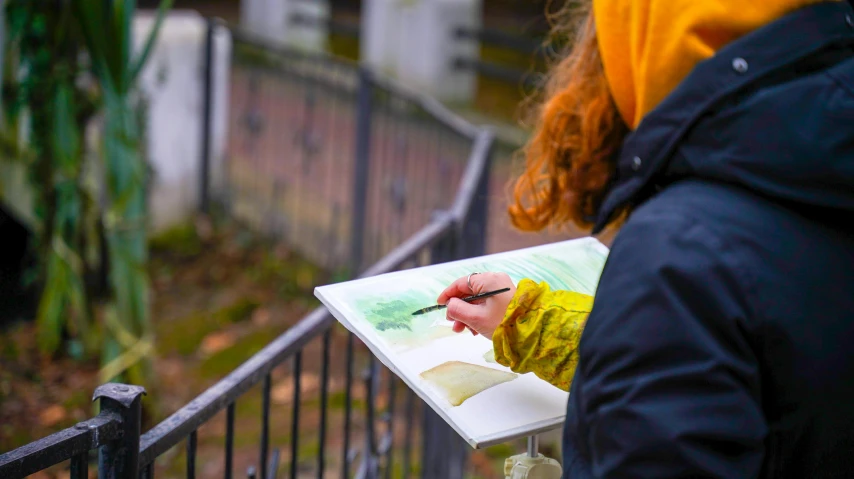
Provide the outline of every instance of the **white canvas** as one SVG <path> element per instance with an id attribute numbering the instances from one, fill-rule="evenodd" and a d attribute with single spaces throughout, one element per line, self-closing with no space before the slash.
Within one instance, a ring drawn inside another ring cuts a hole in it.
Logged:
<path id="1" fill-rule="evenodd" d="M 468 332 L 454 333 L 443 309 L 420 316 L 410 316 L 415 310 L 434 304 L 440 292 L 456 279 L 472 272 L 494 271 L 508 273 L 516 284 L 523 278 L 546 282 L 554 289 L 570 290 L 593 295 L 609 250 L 594 238 L 584 238 L 509 252 L 407 270 L 316 288 L 315 294 L 341 323 L 360 338 L 383 363 L 397 375 L 443 418 L 475 449 L 560 427 L 564 419 L 568 394 L 529 373 L 509 379 L 509 369 L 497 364 L 490 356 L 492 341 Z M 469 397 L 473 386 L 495 384 Z M 442 384 L 462 377 L 449 387 Z"/>

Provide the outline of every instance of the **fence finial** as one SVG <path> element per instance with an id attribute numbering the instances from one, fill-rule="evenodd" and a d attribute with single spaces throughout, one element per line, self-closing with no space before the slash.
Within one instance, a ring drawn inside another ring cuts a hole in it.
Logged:
<path id="1" fill-rule="evenodd" d="M 147 394 L 145 388 L 141 386 L 121 384 L 122 383 L 107 383 L 97 387 L 93 395 L 93 401 L 103 398 L 108 398 L 119 403 L 126 408 L 129 408 L 137 397 Z"/>
<path id="2" fill-rule="evenodd" d="M 104 445 L 99 451 L 99 477 L 121 479 L 137 479 L 139 471 L 139 450 L 141 430 L 141 397 L 146 394 L 144 387 L 117 383 L 108 383 L 97 387 L 93 395 L 93 400 L 100 400 L 101 414 L 114 414 L 120 418 L 123 433 L 121 437 Z"/>

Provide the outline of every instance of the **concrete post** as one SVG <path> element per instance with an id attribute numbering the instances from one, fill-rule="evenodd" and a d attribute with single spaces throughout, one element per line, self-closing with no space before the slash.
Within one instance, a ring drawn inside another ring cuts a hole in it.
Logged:
<path id="1" fill-rule="evenodd" d="M 482 0 L 364 0 L 362 27 L 362 60 L 373 67 L 397 77 L 404 83 L 446 102 L 467 103 L 472 101 L 476 92 L 476 73 L 471 70 L 459 70 L 454 67 L 455 58 L 475 59 L 479 54 L 479 45 L 476 41 L 458 39 L 456 33 L 459 29 L 475 31 L 482 27 Z"/>
<path id="2" fill-rule="evenodd" d="M 139 86 L 147 102 L 146 135 L 146 152 L 154 171 L 154 175 L 150 195 L 151 231 L 156 232 L 185 220 L 193 215 L 198 207 L 202 150 L 202 125 L 204 110 L 205 43 L 207 34 L 207 21 L 195 11 L 178 10 L 170 13 L 163 23 L 156 45 L 139 79 Z M 210 170 L 211 187 L 214 194 L 222 184 L 228 121 L 228 99 L 232 42 L 228 28 L 217 27 L 213 36 L 213 77 L 211 97 Z M 137 16 L 134 21 L 134 40 L 137 53 L 153 24 L 153 15 L 145 13 Z"/>
<path id="3" fill-rule="evenodd" d="M 241 0 L 241 14 L 240 23 L 241 27 L 272 42 L 295 47 L 311 51 L 322 51 L 326 49 L 328 38 L 328 28 L 327 24 L 330 13 L 328 0 Z"/>
<path id="4" fill-rule="evenodd" d="M 362 0 L 361 24 L 360 29 L 360 60 L 371 68 L 389 75 L 397 74 L 397 40 L 399 36 L 397 31 L 400 0 Z"/>
<path id="5" fill-rule="evenodd" d="M 271 41 L 277 41 L 283 43 L 286 41 L 286 28 L 287 6 L 288 0 L 241 0 L 240 25 L 245 30 L 266 38 Z"/>

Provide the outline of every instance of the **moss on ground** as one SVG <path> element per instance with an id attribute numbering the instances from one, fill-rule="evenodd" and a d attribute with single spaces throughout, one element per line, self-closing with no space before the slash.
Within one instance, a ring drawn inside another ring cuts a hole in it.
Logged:
<path id="1" fill-rule="evenodd" d="M 485 448 L 485 452 L 489 457 L 503 459 L 518 453 L 513 448 L 511 444 L 507 443 L 503 443 Z"/>
<path id="2" fill-rule="evenodd" d="M 271 327 L 266 327 L 254 331 L 242 337 L 231 346 L 221 350 L 204 359 L 198 367 L 198 374 L 205 378 L 221 378 L 229 373 L 267 345 L 281 332 Z"/>
<path id="3" fill-rule="evenodd" d="M 344 410 L 346 406 L 346 394 L 344 391 L 341 391 L 330 394 L 329 399 L 328 408 L 335 410 Z M 367 405 L 361 398 L 351 398 L 351 407 L 354 409 L 361 410 Z"/>
<path id="4" fill-rule="evenodd" d="M 306 298 L 312 298 L 312 292 L 315 285 L 319 283 L 323 275 L 320 268 L 304 259 L 298 257 L 280 258 L 271 254 L 265 257 L 249 270 L 249 276 L 254 282 L 269 284 L 275 287 L 280 298 L 286 300 L 290 300 Z"/>
<path id="5" fill-rule="evenodd" d="M 178 257 L 191 258 L 199 255 L 202 251 L 202 242 L 194 225 L 190 222 L 186 222 L 165 230 L 155 235 L 149 239 L 149 246 L 152 254 L 164 254 L 172 258 Z"/>
<path id="6" fill-rule="evenodd" d="M 232 303 L 220 309 L 211 312 L 203 311 L 197 311 L 173 321 L 162 321 L 155 323 L 158 351 L 162 354 L 176 353 L 182 355 L 195 354 L 203 340 L 208 334 L 219 331 L 232 324 L 247 320 L 251 317 L 252 312 L 261 305 L 257 300 L 251 297 L 244 297 L 236 300 Z"/>

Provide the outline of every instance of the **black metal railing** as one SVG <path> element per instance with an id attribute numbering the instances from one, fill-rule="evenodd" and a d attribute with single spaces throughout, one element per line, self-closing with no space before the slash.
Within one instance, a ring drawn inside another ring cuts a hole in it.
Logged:
<path id="1" fill-rule="evenodd" d="M 229 157 L 221 181 L 209 181 L 210 168 L 204 167 L 202 183 L 212 189 L 201 196 L 203 209 L 208 201 L 225 204 L 225 212 L 269 234 L 322 265 L 371 275 L 483 254 L 485 250 L 490 165 L 494 140 L 491 132 L 467 123 L 430 98 L 407 90 L 361 67 L 327 57 L 282 50 L 234 31 L 236 51 L 232 76 L 232 118 Z M 87 477 L 91 453 L 97 451 L 100 478 L 151 478 L 167 473 L 157 461 L 171 454 L 185 455 L 184 478 L 205 475 L 199 468 L 218 460 L 227 479 L 244 470 L 246 477 L 326 477 L 334 467 L 341 477 L 385 477 L 462 478 L 469 448 L 453 430 L 375 358 L 353 334 L 339 327 L 327 310 L 319 307 L 271 342 L 243 364 L 144 434 L 140 434 L 142 387 L 110 383 L 95 390 L 102 409 L 97 417 L 0 456 L 0 478 L 16 479 L 65 462 L 73 479 Z M 250 425 L 245 418 L 239 421 L 240 405 L 259 399 L 261 413 L 251 422 L 258 425 L 256 457 L 252 459 L 235 456 L 236 428 Z M 287 410 L 271 401 L 274 385 L 291 384 Z M 304 386 L 308 369 L 320 370 L 316 392 Z M 222 444 L 210 445 L 210 428 L 225 431 Z M 344 397 L 342 410 L 330 408 L 334 389 Z M 208 55 L 207 74 L 213 72 Z"/>
<path id="2" fill-rule="evenodd" d="M 331 270 L 358 271 L 376 261 L 427 222 L 435 213 L 450 207 L 474 141 L 480 130 L 447 110 L 439 102 L 409 90 L 351 62 L 329 56 L 303 53 L 269 45 L 247 34 L 235 34 L 236 47 L 241 54 L 235 58 L 232 79 L 232 118 L 228 175 L 230 179 L 223 193 L 233 214 L 272 236 L 279 237 L 311 260 Z"/>

